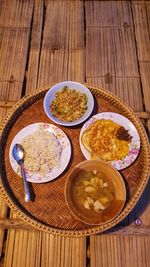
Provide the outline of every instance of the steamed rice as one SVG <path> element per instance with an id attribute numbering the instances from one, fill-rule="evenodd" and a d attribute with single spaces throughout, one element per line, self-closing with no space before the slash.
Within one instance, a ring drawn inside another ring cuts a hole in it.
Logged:
<path id="1" fill-rule="evenodd" d="M 25 160 L 24 162 L 26 170 L 30 172 L 35 173 L 45 174 L 49 172 L 54 168 L 59 168 L 61 156 L 62 148 L 59 141 L 55 135 L 53 133 L 39 129 L 39 130 L 28 136 L 23 139 L 21 144 L 23 147 L 25 151 Z"/>

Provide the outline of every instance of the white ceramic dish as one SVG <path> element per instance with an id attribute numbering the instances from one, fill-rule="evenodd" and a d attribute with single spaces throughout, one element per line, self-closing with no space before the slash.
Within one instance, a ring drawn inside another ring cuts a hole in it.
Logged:
<path id="1" fill-rule="evenodd" d="M 69 81 L 65 81 L 56 84 L 50 88 L 48 92 L 46 94 L 44 100 L 44 110 L 46 114 L 49 118 L 51 120 L 57 124 L 65 126 L 74 126 L 79 124 L 86 120 L 89 117 L 93 110 L 94 106 L 94 99 L 92 94 L 88 88 L 81 84 L 77 82 Z M 71 89 L 74 89 L 80 92 L 85 93 L 88 99 L 87 105 L 87 109 L 83 116 L 77 120 L 70 122 L 68 122 L 62 121 L 57 118 L 51 114 L 51 112 L 50 105 L 53 100 L 55 97 L 56 92 L 62 89 L 64 86 L 68 86 L 70 90 Z"/>
<path id="2" fill-rule="evenodd" d="M 138 155 L 140 150 L 140 138 L 136 128 L 135 127 L 131 121 L 125 117 L 117 113 L 109 112 L 102 112 L 104 113 L 99 113 L 95 115 L 86 122 L 83 126 L 80 132 L 80 139 L 79 137 L 80 147 L 83 154 L 87 160 L 91 159 L 90 153 L 89 153 L 83 145 L 81 141 L 81 137 L 84 131 L 93 123 L 97 120 L 105 119 L 109 119 L 117 123 L 121 126 L 128 130 L 129 134 L 132 136 L 132 140 L 130 144 L 129 145 L 129 153 L 124 159 L 120 160 L 111 161 L 111 163 L 116 169 L 120 170 L 125 168 L 132 164 L 134 162 Z"/>
<path id="3" fill-rule="evenodd" d="M 43 123 L 36 123 L 27 126 L 20 131 L 18 133 L 14 138 L 11 144 L 9 152 L 9 157 L 11 165 L 14 171 L 20 176 L 21 176 L 19 166 L 13 157 L 12 152 L 13 146 L 17 143 L 21 143 L 23 139 L 24 138 L 32 134 L 40 128 L 41 129 L 50 133 L 53 133 L 57 138 L 62 149 L 60 159 L 60 163 L 59 167 L 56 167 L 47 173 L 43 175 L 40 173 L 32 173 L 26 169 L 27 175 L 27 180 L 30 182 L 37 183 L 41 183 L 50 181 L 58 177 L 66 168 L 69 162 L 71 154 L 71 147 L 70 142 L 66 134 L 60 129 L 56 126 L 51 124 Z M 49 147 L 47 147 L 48 150 L 52 149 Z"/>

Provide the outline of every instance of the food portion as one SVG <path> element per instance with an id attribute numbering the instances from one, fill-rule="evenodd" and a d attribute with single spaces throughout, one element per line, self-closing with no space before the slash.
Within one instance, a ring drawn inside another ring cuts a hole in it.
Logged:
<path id="1" fill-rule="evenodd" d="M 132 139 L 132 138 L 126 129 L 118 124 L 109 119 L 107 120 L 102 119 L 96 121 L 89 126 L 83 133 L 81 137 L 81 141 L 83 145 L 90 154 L 92 160 L 93 159 L 101 159 L 106 161 L 121 160 L 127 156 L 129 152 L 129 145 Z"/>
<path id="2" fill-rule="evenodd" d="M 114 199 L 115 199 L 115 192 L 114 188 L 113 183 L 100 172 L 96 170 L 92 171 L 94 172 L 87 172 L 83 171 L 80 175 L 77 183 L 75 192 L 77 201 L 81 206 L 88 210 L 91 210 L 95 212 L 99 212 L 103 211 L 109 207 Z"/>
<path id="3" fill-rule="evenodd" d="M 38 173 L 43 175 L 49 172 L 54 168 L 59 168 L 61 156 L 62 148 L 57 137 L 52 133 L 51 132 L 40 129 L 36 130 L 33 134 L 29 135 L 22 140 L 21 144 L 23 147 L 25 151 L 25 160 L 24 162 L 26 170 L 32 173 Z"/>
<path id="4" fill-rule="evenodd" d="M 128 132 L 128 130 L 127 130 L 122 126 L 120 126 L 117 131 L 116 133 L 116 137 L 121 140 L 130 141 L 132 140 L 132 138 Z"/>
<path id="5" fill-rule="evenodd" d="M 78 119 L 86 112 L 87 108 L 87 97 L 85 93 L 82 93 L 74 89 L 69 89 L 66 85 L 63 89 L 57 92 L 55 98 L 52 102 L 50 106 L 52 114 L 52 115 L 56 117 L 60 120 L 70 122 L 74 121 Z"/>

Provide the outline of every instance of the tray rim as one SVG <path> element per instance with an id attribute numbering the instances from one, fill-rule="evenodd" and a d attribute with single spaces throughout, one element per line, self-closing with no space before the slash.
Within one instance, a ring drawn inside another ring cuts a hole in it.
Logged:
<path id="1" fill-rule="evenodd" d="M 139 119 L 132 109 L 132 108 L 116 95 L 105 89 L 104 88 L 87 83 L 82 83 L 92 92 L 96 95 L 101 96 L 107 99 L 111 104 L 115 104 L 116 107 L 124 109 L 124 116 L 127 116 L 135 125 L 139 133 L 141 139 L 142 135 L 145 151 L 146 157 L 146 162 L 143 168 L 144 170 L 142 173 L 143 180 L 142 178 L 138 188 L 119 215 L 112 221 L 106 224 L 97 226 L 93 226 L 85 229 L 77 230 L 69 230 L 57 228 L 44 224 L 37 220 L 32 218 L 28 215 L 23 212 L 11 198 L 9 194 L 5 188 L 2 181 L 1 174 L 0 175 L 0 191 L 4 199 L 10 208 L 12 208 L 18 216 L 32 227 L 42 231 L 61 236 L 72 236 L 76 237 L 87 236 L 96 234 L 101 233 L 115 226 L 125 218 L 131 211 L 135 206 L 140 198 L 149 180 L 150 170 L 150 151 L 148 137 L 144 128 L 144 127 Z M 48 84 L 41 87 L 37 90 L 32 93 L 25 96 L 18 101 L 11 109 L 6 118 L 2 124 L 0 128 L 0 142 L 8 123 L 11 119 L 16 111 L 25 104 L 32 99 L 40 99 L 46 91 L 50 89 L 54 84 Z M 2 168 L 0 165 L 0 172 Z"/>

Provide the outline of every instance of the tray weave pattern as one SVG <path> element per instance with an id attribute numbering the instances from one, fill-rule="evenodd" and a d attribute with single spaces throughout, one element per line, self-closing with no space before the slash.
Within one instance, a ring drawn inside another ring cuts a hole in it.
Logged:
<path id="1" fill-rule="evenodd" d="M 12 109 L 1 128 L 0 131 L 1 138 L 0 143 L 0 161 L 1 163 L 0 168 L 1 174 L 0 190 L 7 203 L 22 219 L 35 228 L 54 234 L 72 236 L 82 236 L 94 234 L 102 232 L 114 226 L 124 219 L 135 206 L 143 191 L 148 181 L 150 163 L 149 142 L 145 131 L 141 123 L 130 107 L 124 103 L 121 99 L 106 90 L 90 84 L 85 84 L 91 91 L 95 98 L 95 107 L 93 114 L 106 111 L 115 112 L 122 114 L 132 121 L 137 129 L 141 140 L 141 151 L 136 161 L 130 166 L 121 172 L 126 183 L 127 189 L 127 199 L 125 207 L 117 218 L 111 222 L 100 226 L 89 226 L 75 219 L 69 210 L 65 202 L 64 193 L 64 187 L 66 178 L 71 169 L 77 164 L 85 159 L 80 150 L 79 143 L 79 135 L 81 127 L 67 128 L 68 127 L 59 126 L 68 136 L 72 145 L 72 155 L 71 160 L 67 168 L 58 179 L 51 182 L 40 184 L 30 184 L 30 188 L 33 200 L 30 204 L 24 201 L 24 190 L 22 181 L 15 173 L 12 169 L 9 162 L 9 148 L 13 138 L 21 129 L 32 123 L 42 122 L 54 124 L 53 122 L 48 119 L 43 110 L 43 99 L 45 94 L 51 85 L 44 86 L 34 93 L 21 99 Z"/>

